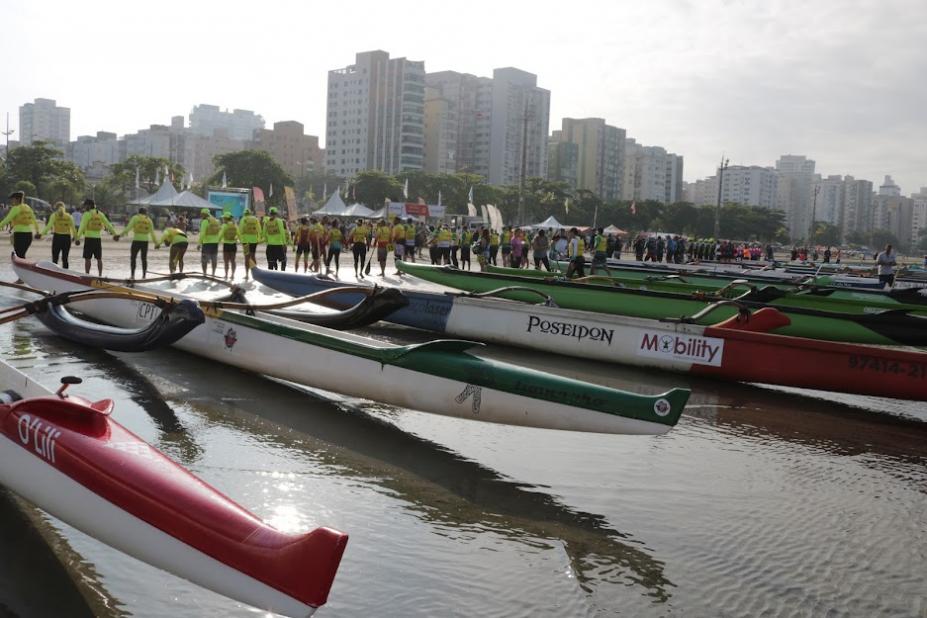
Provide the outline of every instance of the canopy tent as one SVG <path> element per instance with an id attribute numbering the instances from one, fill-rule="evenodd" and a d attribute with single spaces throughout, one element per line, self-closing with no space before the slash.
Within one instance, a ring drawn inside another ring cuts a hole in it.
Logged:
<path id="1" fill-rule="evenodd" d="M 374 215 L 374 211 L 359 203 L 355 203 L 345 209 L 341 216 L 349 217 L 370 218 Z"/>
<path id="2" fill-rule="evenodd" d="M 563 229 L 567 227 L 562 224 L 552 215 L 540 223 L 534 225 L 528 226 L 524 226 L 532 229 Z"/>
<path id="3" fill-rule="evenodd" d="M 369 218 L 376 219 L 386 218 L 387 216 L 388 207 L 384 207 L 376 211 L 373 211 L 369 217 Z"/>
<path id="4" fill-rule="evenodd" d="M 323 207 L 313 212 L 312 215 L 334 215 L 339 216 L 344 215 L 347 208 L 337 189 L 331 196 Z"/>
<path id="5" fill-rule="evenodd" d="M 180 208 L 186 208 L 199 209 L 206 208 L 212 210 L 222 210 L 223 206 L 212 203 L 200 197 L 188 190 L 186 190 L 176 195 L 169 203 L 161 203 L 153 200 L 148 204 L 151 206 L 166 206 Z"/>
<path id="6" fill-rule="evenodd" d="M 603 232 L 606 236 L 610 234 L 616 236 L 620 236 L 627 235 L 627 232 L 613 225 L 609 225 L 608 227 L 604 228 Z"/>
<path id="7" fill-rule="evenodd" d="M 172 184 L 169 180 L 165 180 L 155 193 L 128 203 L 131 205 L 154 205 L 153 202 L 160 202 L 166 200 L 170 200 L 176 197 L 178 193 Z"/>

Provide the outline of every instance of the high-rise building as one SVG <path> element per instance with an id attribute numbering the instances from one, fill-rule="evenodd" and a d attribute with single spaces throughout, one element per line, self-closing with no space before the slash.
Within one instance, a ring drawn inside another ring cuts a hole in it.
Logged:
<path id="1" fill-rule="evenodd" d="M 255 130 L 263 129 L 265 125 L 263 117 L 249 110 L 234 109 L 233 111 L 222 111 L 218 106 L 203 104 L 194 107 L 189 115 L 190 127 L 190 132 L 195 135 L 209 137 L 217 130 L 224 130 L 229 139 L 245 141 L 251 140 Z"/>
<path id="2" fill-rule="evenodd" d="M 911 245 L 916 248 L 921 242 L 924 237 L 921 233 L 927 229 L 927 187 L 922 187 L 919 192 L 911 195 L 913 203 L 911 229 Z"/>
<path id="3" fill-rule="evenodd" d="M 120 150 L 118 138 L 115 133 L 99 131 L 95 136 L 78 136 L 77 141 L 69 143 L 68 158 L 88 174 L 95 178 L 97 172 L 120 161 Z"/>
<path id="4" fill-rule="evenodd" d="M 826 178 L 816 177 L 812 185 L 812 209 L 815 222 L 823 222 L 839 227 L 843 218 L 846 199 L 846 183 L 841 175 L 830 175 Z"/>
<path id="5" fill-rule="evenodd" d="M 782 155 L 776 163 L 776 169 L 779 175 L 778 198 L 778 208 L 785 212 L 786 221 L 790 237 L 795 241 L 808 238 L 811 224 L 812 190 L 812 184 L 815 179 L 815 162 L 800 155 Z"/>
<path id="6" fill-rule="evenodd" d="M 391 59 L 385 50 L 357 53 L 355 64 L 340 69 L 329 71 L 326 137 L 326 167 L 330 172 L 345 177 L 350 177 L 363 170 L 376 169 L 392 175 L 407 170 L 421 170 L 424 166 L 425 132 L 424 128 L 425 86 L 424 62 L 398 58 Z"/>
<path id="7" fill-rule="evenodd" d="M 625 130 L 606 124 L 604 119 L 596 118 L 574 119 L 565 117 L 562 121 L 562 130 L 554 133 L 559 135 L 561 141 L 576 144 L 578 152 L 576 188 L 592 191 L 605 201 L 615 201 L 621 198 L 621 183 L 624 171 L 624 143 L 626 136 Z"/>
<path id="8" fill-rule="evenodd" d="M 255 131 L 250 147 L 259 150 L 267 151 L 272 157 L 294 180 L 314 171 L 321 171 L 323 154 L 319 147 L 319 141 L 317 136 L 308 135 L 304 134 L 304 125 L 296 121 L 283 121 L 274 123 L 272 130 L 264 129 L 259 129 Z"/>
<path id="9" fill-rule="evenodd" d="M 881 187 L 879 194 L 873 197 L 872 218 L 872 230 L 888 230 L 898 239 L 900 246 L 908 246 L 911 240 L 912 221 L 914 216 L 914 200 L 900 195 L 888 194 L 882 194 Z"/>
<path id="10" fill-rule="evenodd" d="M 626 138 L 625 143 L 624 168 L 621 187 L 622 199 L 640 201 L 653 200 L 668 204 L 682 199 L 683 157 L 666 151 L 663 147 L 639 145 L 633 138 Z"/>
<path id="11" fill-rule="evenodd" d="M 19 140 L 21 145 L 30 145 L 37 141 L 50 142 L 62 148 L 68 147 L 70 140 L 70 108 L 58 107 L 55 100 L 41 98 L 37 98 L 31 103 L 26 103 L 19 108 Z"/>
<path id="12" fill-rule="evenodd" d="M 853 178 L 847 175 L 844 179 L 844 198 L 843 215 L 840 223 L 842 239 L 846 239 L 847 235 L 854 232 L 863 233 L 871 231 L 872 227 L 872 206 L 873 186 L 871 181 Z"/>
<path id="13" fill-rule="evenodd" d="M 479 174 L 487 178 L 492 185 L 518 185 L 524 177 L 545 177 L 547 170 L 550 91 L 537 87 L 537 75 L 514 68 L 494 69 L 493 79 L 450 71 L 431 73 L 426 76 L 426 84 L 435 91 L 435 96 L 445 99 L 447 107 L 456 110 L 456 132 L 448 125 L 448 134 L 456 133 L 456 139 L 429 140 L 430 147 L 437 150 L 426 155 L 429 160 L 448 161 L 450 150 L 454 148 L 455 171 Z"/>
<path id="14" fill-rule="evenodd" d="M 492 101 L 490 116 L 489 184 L 498 185 L 518 185 L 525 177 L 546 177 L 547 167 L 547 146 L 549 119 L 550 91 L 537 87 L 537 76 L 519 69 L 508 67 L 493 70 Z"/>
<path id="15" fill-rule="evenodd" d="M 890 175 L 885 175 L 883 183 L 879 188 L 878 192 L 879 196 L 896 197 L 901 197 L 901 189 L 895 182 Z"/>
<path id="16" fill-rule="evenodd" d="M 440 90 L 426 86 L 425 91 L 425 103 L 424 128 L 425 132 L 424 165 L 424 171 L 434 173 L 453 173 L 457 171 L 457 160 L 459 148 L 458 141 L 459 133 L 458 102 L 451 98 L 443 96 Z"/>
<path id="17" fill-rule="evenodd" d="M 734 165 L 724 169 L 721 197 L 722 203 L 772 208 L 777 208 L 778 175 L 776 170 L 767 167 Z M 686 199 L 697 205 L 716 205 L 718 196 L 718 174 L 691 184 Z"/>
<path id="18" fill-rule="evenodd" d="M 579 144 L 563 140 L 560 129 L 552 132 L 548 145 L 548 180 L 565 182 L 569 188 L 574 190 L 578 188 L 579 178 Z"/>
<path id="19" fill-rule="evenodd" d="M 129 157 L 134 155 L 138 156 L 163 158 L 174 161 L 178 161 L 175 133 L 170 126 L 153 124 L 147 129 L 140 130 L 133 134 L 126 134 L 121 141 L 120 148 L 120 160 L 124 160 Z"/>
<path id="20" fill-rule="evenodd" d="M 174 152 L 171 157 L 172 161 L 179 162 L 188 172 L 192 173 L 195 182 L 203 182 L 216 173 L 214 158 L 219 155 L 245 150 L 249 142 L 231 137 L 225 129 L 218 128 L 213 130 L 212 134 L 208 136 L 185 131 L 181 133 L 173 133 L 173 148 Z"/>

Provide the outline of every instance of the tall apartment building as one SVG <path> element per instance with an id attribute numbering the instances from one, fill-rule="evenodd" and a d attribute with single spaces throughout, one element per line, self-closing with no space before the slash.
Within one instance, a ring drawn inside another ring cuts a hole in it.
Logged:
<path id="1" fill-rule="evenodd" d="M 871 181 L 853 178 L 847 175 L 844 179 L 844 201 L 842 218 L 840 223 L 842 238 L 846 238 L 848 234 L 855 232 L 865 233 L 872 230 L 872 208 L 873 186 Z"/>
<path id="2" fill-rule="evenodd" d="M 363 170 L 376 169 L 392 175 L 407 170 L 422 170 L 424 165 L 425 131 L 424 127 L 425 85 L 424 62 L 398 58 L 391 59 L 385 50 L 357 53 L 355 64 L 340 69 L 329 71 L 326 137 L 326 168 L 333 173 L 345 177 L 350 177 Z"/>
<path id="3" fill-rule="evenodd" d="M 37 141 L 49 142 L 66 149 L 70 141 L 70 108 L 58 107 L 55 100 L 41 98 L 37 98 L 31 103 L 26 103 L 19 107 L 19 141 L 22 146 L 30 145 Z"/>
<path id="4" fill-rule="evenodd" d="M 551 135 L 548 142 L 548 180 L 565 182 L 569 188 L 574 190 L 579 188 L 579 145 L 570 141 L 563 141 L 560 130 L 554 130 Z"/>
<path id="5" fill-rule="evenodd" d="M 217 106 L 205 104 L 195 106 L 189 114 L 190 132 L 195 135 L 210 137 L 217 130 L 223 130 L 230 139 L 244 141 L 251 140 L 255 130 L 263 129 L 265 125 L 263 117 L 249 110 L 234 109 L 233 111 L 223 111 Z"/>
<path id="6" fill-rule="evenodd" d="M 78 136 L 77 140 L 69 144 L 68 158 L 86 172 L 97 164 L 108 166 L 120 162 L 120 150 L 119 143 L 116 133 L 100 131 L 94 136 Z"/>
<path id="7" fill-rule="evenodd" d="M 120 161 L 132 156 L 159 157 L 175 161 L 179 160 L 177 153 L 176 131 L 173 131 L 171 126 L 153 124 L 147 129 L 140 130 L 133 134 L 126 134 L 120 142 Z"/>
<path id="8" fill-rule="evenodd" d="M 457 171 L 457 162 L 459 149 L 458 138 L 459 119 L 458 114 L 458 102 L 454 99 L 443 96 L 440 90 L 426 85 L 425 91 L 424 124 L 425 137 L 424 160 L 424 171 L 432 173 L 453 173 Z"/>
<path id="9" fill-rule="evenodd" d="M 921 232 L 927 228 L 927 187 L 922 187 L 919 192 L 911 194 L 911 198 L 913 202 L 911 229 L 911 241 L 912 247 L 916 247 L 921 241 L 922 237 Z"/>
<path id="10" fill-rule="evenodd" d="M 846 183 L 841 175 L 830 175 L 825 178 L 817 176 L 812 184 L 812 206 L 814 221 L 823 222 L 836 226 L 840 226 L 843 217 L 846 198 Z"/>
<path id="11" fill-rule="evenodd" d="M 633 138 L 626 138 L 625 143 L 624 170 L 622 181 L 622 199 L 640 201 L 653 200 L 668 204 L 682 199 L 683 168 L 683 157 L 666 151 L 663 147 L 639 145 Z"/>
<path id="12" fill-rule="evenodd" d="M 614 201 L 621 198 L 621 186 L 624 170 L 624 163 L 626 130 L 606 124 L 603 118 L 587 118 L 583 119 L 563 118 L 561 131 L 554 132 L 562 142 L 575 144 L 577 148 L 577 180 L 575 188 L 588 190 L 593 192 L 606 201 Z"/>
<path id="13" fill-rule="evenodd" d="M 429 140 L 428 159 L 448 162 L 453 148 L 456 164 L 454 171 L 473 173 L 484 176 L 493 185 L 518 185 L 523 177 L 545 177 L 547 172 L 550 91 L 537 87 L 537 75 L 514 68 L 495 69 L 491 79 L 452 71 L 429 73 L 426 77 L 426 84 L 456 112 L 456 131 L 447 126 L 448 140 Z M 449 138 L 456 132 L 456 139 Z"/>
<path id="14" fill-rule="evenodd" d="M 778 208 L 785 212 L 786 221 L 790 237 L 795 241 L 809 237 L 811 221 L 812 193 L 812 184 L 815 179 L 815 162 L 800 155 L 782 155 L 776 163 L 776 169 L 779 175 L 778 198 Z"/>
<path id="15" fill-rule="evenodd" d="M 255 131 L 250 147 L 259 150 L 267 151 L 272 157 L 294 180 L 314 171 L 321 171 L 323 165 L 322 160 L 323 154 L 319 146 L 319 140 L 317 136 L 304 134 L 304 125 L 296 121 L 282 121 L 274 123 L 272 130 L 264 129 L 259 129 Z"/>

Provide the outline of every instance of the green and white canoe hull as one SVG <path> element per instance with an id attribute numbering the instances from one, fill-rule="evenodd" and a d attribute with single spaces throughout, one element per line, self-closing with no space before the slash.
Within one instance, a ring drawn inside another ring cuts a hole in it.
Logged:
<path id="1" fill-rule="evenodd" d="M 664 434 L 678 421 L 689 395 L 688 389 L 677 389 L 655 396 L 638 395 L 484 359 L 465 351 L 482 344 L 449 340 L 410 346 L 397 346 L 276 316 L 250 316 L 237 311 L 211 310 L 205 302 L 206 322 L 174 344 L 177 348 L 215 361 L 316 388 L 426 412 L 481 421 L 542 428 L 617 434 Z M 36 264 L 23 260 L 14 260 L 14 270 L 23 281 L 35 288 L 58 292 L 112 286 L 96 279 L 77 275 L 45 262 Z M 123 299 L 87 301 L 78 308 L 82 313 L 106 323 L 129 328 L 144 325 L 156 316 L 150 304 Z M 190 298 L 138 285 L 135 290 L 178 298 Z"/>

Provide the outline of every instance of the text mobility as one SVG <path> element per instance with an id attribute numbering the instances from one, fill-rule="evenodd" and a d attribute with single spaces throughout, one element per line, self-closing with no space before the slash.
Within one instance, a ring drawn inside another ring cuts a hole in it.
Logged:
<path id="1" fill-rule="evenodd" d="M 662 332 L 646 331 L 641 331 L 638 349 L 638 355 L 689 362 L 713 366 L 721 366 L 722 362 L 724 343 L 723 339 Z"/>

